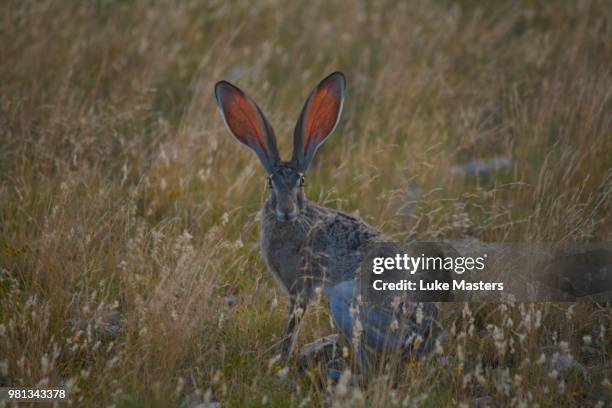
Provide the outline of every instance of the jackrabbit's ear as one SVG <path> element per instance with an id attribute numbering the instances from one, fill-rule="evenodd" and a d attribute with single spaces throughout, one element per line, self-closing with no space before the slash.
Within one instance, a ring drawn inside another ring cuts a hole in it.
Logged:
<path id="1" fill-rule="evenodd" d="M 226 126 L 230 132 L 238 141 L 246 146 L 256 153 L 268 173 L 271 173 L 273 168 L 280 161 L 273 130 L 257 105 L 240 89 L 226 81 L 220 81 L 215 86 L 215 95 L 218 108 L 222 115 Z"/>
<path id="2" fill-rule="evenodd" d="M 345 81 L 344 75 L 338 71 L 323 79 L 311 93 L 304 106 L 294 132 L 294 143 L 293 158 L 301 172 L 305 172 L 313 158 L 318 148 L 334 130 L 338 124 L 344 101 Z"/>

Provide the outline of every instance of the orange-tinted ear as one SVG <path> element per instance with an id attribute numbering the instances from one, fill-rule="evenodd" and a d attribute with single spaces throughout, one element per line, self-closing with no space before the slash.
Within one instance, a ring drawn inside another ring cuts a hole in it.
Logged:
<path id="1" fill-rule="evenodd" d="M 297 162 L 300 171 L 304 172 L 308 167 L 318 148 L 334 130 L 339 121 L 344 99 L 345 79 L 342 73 L 336 72 L 323 79 L 312 92 L 306 102 L 296 126 L 294 137 L 294 143 L 293 160 Z"/>
<path id="2" fill-rule="evenodd" d="M 226 81 L 220 81 L 215 86 L 215 94 L 218 107 L 224 119 L 225 124 L 232 135 L 240 142 L 248 147 L 255 152 L 268 172 L 270 173 L 272 169 L 279 159 L 275 136 L 272 129 L 259 108 L 243 91 Z"/>

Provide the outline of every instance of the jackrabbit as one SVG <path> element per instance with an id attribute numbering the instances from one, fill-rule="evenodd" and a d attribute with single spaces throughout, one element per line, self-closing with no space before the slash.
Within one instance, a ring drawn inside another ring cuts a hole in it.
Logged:
<path id="1" fill-rule="evenodd" d="M 320 206 L 307 200 L 304 193 L 304 176 L 317 150 L 335 129 L 338 124 L 344 101 L 345 79 L 342 73 L 336 72 L 322 80 L 310 94 L 302 110 L 294 131 L 293 155 L 290 161 L 283 161 L 279 156 L 275 136 L 272 128 L 257 105 L 237 87 L 225 81 L 218 82 L 214 88 L 217 104 L 226 126 L 232 135 L 256 154 L 265 168 L 271 192 L 261 211 L 261 251 L 269 269 L 279 284 L 290 296 L 289 317 L 282 343 L 282 358 L 287 359 L 291 352 L 301 319 L 317 287 L 330 287 L 341 282 L 354 279 L 363 257 L 363 250 L 367 243 L 376 240 L 384 240 L 383 234 L 356 217 L 337 210 Z"/>

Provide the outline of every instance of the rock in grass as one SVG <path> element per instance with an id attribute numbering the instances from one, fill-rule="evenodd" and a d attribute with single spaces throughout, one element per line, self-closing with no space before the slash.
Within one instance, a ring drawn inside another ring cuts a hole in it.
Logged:
<path id="1" fill-rule="evenodd" d="M 322 362 L 326 364 L 340 357 L 341 359 L 341 351 L 339 343 L 340 339 L 339 334 L 332 334 L 316 340 L 303 346 L 298 354 L 298 358 L 301 368 L 307 368 L 317 363 Z"/>
<path id="2" fill-rule="evenodd" d="M 305 370 L 315 366 L 319 366 L 333 386 L 339 382 L 345 369 L 347 368 L 347 364 L 341 353 L 340 334 L 332 334 L 316 340 L 303 346 L 298 355 L 299 364 Z M 357 383 L 357 380 L 353 379 L 353 382 Z"/>
<path id="3" fill-rule="evenodd" d="M 123 329 L 125 323 L 125 319 L 121 312 L 115 309 L 111 309 L 98 314 L 90 319 L 73 318 L 68 320 L 68 327 L 74 332 L 80 331 L 86 333 L 91 330 L 92 335 L 98 337 L 102 340 L 114 340 L 120 333 Z"/>
<path id="4" fill-rule="evenodd" d="M 233 307 L 235 305 L 237 301 L 237 297 L 233 295 L 228 295 L 230 296 L 226 296 L 222 299 L 224 300 L 224 304 L 229 307 Z"/>
<path id="5" fill-rule="evenodd" d="M 473 407 L 476 408 L 486 408 L 495 407 L 494 401 L 493 401 L 492 397 L 488 396 L 483 396 L 485 397 L 481 397 L 474 399 L 474 403 Z"/>
<path id="6" fill-rule="evenodd" d="M 562 379 L 567 379 L 573 376 L 583 377 L 583 379 L 587 379 L 588 375 L 587 371 L 583 365 L 579 363 L 574 359 L 570 356 L 566 355 L 558 355 L 553 357 L 552 366 L 558 373 L 558 380 Z"/>
<path id="7" fill-rule="evenodd" d="M 588 373 L 585 367 L 568 354 L 564 354 L 559 346 L 554 345 L 542 347 L 542 351 L 548 358 L 548 367 L 550 371 L 556 373 L 556 377 L 557 381 L 566 380 L 574 375 L 582 378 L 588 381 Z"/>
<path id="8" fill-rule="evenodd" d="M 201 403 L 194 406 L 191 408 L 221 408 L 221 404 L 218 402 L 210 402 L 208 403 Z"/>
<path id="9" fill-rule="evenodd" d="M 451 166 L 451 173 L 457 175 L 464 175 L 470 177 L 488 177 L 495 173 L 495 172 L 509 167 L 511 163 L 510 158 L 503 156 L 488 159 L 478 160 L 473 160 L 463 164 Z"/>
<path id="10" fill-rule="evenodd" d="M 583 346 L 581 349 L 581 356 L 582 362 L 588 366 L 593 366 L 600 365 L 604 364 L 603 354 L 600 350 L 593 347 L 587 346 Z"/>

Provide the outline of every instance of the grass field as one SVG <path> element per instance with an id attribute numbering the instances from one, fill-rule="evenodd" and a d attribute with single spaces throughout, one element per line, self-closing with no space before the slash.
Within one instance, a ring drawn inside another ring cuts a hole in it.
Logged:
<path id="1" fill-rule="evenodd" d="M 396 239 L 458 239 L 468 236 L 485 241 L 609 241 L 612 236 L 612 8 L 607 1 L 504 1 L 356 2 L 136 1 L 102 0 L 85 2 L 6 0 L 0 6 L 0 308 L 0 386 L 64 386 L 74 406 L 191 407 L 203 401 L 232 405 L 440 406 L 492 402 L 498 406 L 605 406 L 612 400 L 612 313 L 608 306 L 589 304 L 445 304 L 442 319 L 450 333 L 439 352 L 452 358 L 450 368 L 442 367 L 435 358 L 412 362 L 398 385 L 381 375 L 365 387 L 320 387 L 323 376 L 316 368 L 303 373 L 293 361 L 287 371 L 273 362 L 286 316 L 286 299 L 267 271 L 258 250 L 258 211 L 267 194 L 265 173 L 256 158 L 230 138 L 214 105 L 213 84 L 223 78 L 235 83 L 255 99 L 275 128 L 283 157 L 289 157 L 292 130 L 306 96 L 322 77 L 338 69 L 347 75 L 347 95 L 340 127 L 318 153 L 308 175 L 307 196 L 318 203 L 355 213 Z M 297 346 L 333 332 L 325 302 L 309 309 Z M 452 172 L 455 165 L 498 157 L 510 158 L 509 166 L 484 178 Z M 581 362 L 567 370 L 557 370 L 559 356 Z M 236 296 L 236 305 L 226 305 L 229 296 Z"/>

